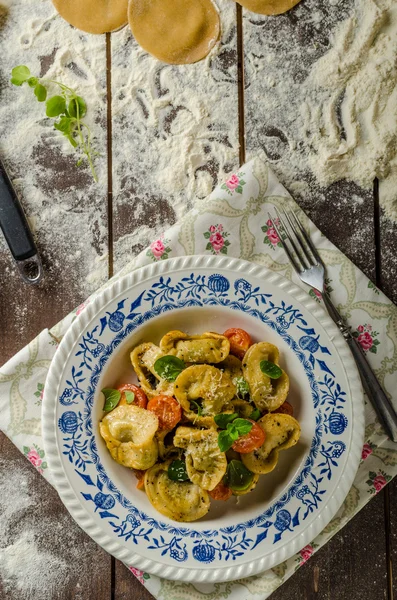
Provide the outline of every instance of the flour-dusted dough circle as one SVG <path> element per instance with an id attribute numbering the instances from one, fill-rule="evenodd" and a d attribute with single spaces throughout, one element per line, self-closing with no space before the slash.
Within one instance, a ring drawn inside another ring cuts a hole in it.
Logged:
<path id="1" fill-rule="evenodd" d="M 129 0 L 129 22 L 133 35 L 142 48 L 163 62 L 171 64 L 181 64 L 194 63 L 204 58 L 210 51 L 216 43 L 220 34 L 220 21 L 218 12 L 211 0 Z"/>
<path id="2" fill-rule="evenodd" d="M 302 0 L 235 0 L 244 7 L 251 11 L 259 14 L 268 15 L 278 15 L 287 12 L 300 2 Z"/>
<path id="3" fill-rule="evenodd" d="M 128 10 L 128 0 L 52 0 L 56 9 L 63 18 L 69 23 L 78 29 L 93 34 L 102 34 L 108 32 L 114 31 L 127 24 L 128 20 L 127 14 Z"/>

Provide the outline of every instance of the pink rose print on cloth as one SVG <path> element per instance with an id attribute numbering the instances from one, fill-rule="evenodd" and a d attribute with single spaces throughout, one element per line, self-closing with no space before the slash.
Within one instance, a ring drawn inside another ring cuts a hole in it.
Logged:
<path id="1" fill-rule="evenodd" d="M 369 472 L 369 478 L 366 483 L 370 486 L 368 491 L 372 494 L 376 494 L 381 491 L 382 488 L 391 480 L 391 476 L 381 470 L 378 473 L 374 472 Z"/>
<path id="2" fill-rule="evenodd" d="M 359 325 L 354 333 L 353 331 L 353 336 L 356 338 L 364 352 L 370 352 L 376 354 L 377 352 L 377 348 L 380 343 L 377 337 L 379 333 L 373 330 L 372 325 L 368 324 L 363 325 Z"/>
<path id="3" fill-rule="evenodd" d="M 364 460 L 373 453 L 374 444 L 369 443 L 365 443 L 362 450 L 362 460 Z"/>
<path id="4" fill-rule="evenodd" d="M 295 568 L 296 571 L 300 566 L 301 566 L 306 563 L 313 554 L 318 545 L 314 544 L 309 544 L 302 549 L 301 549 L 299 553 L 299 556 L 296 560 L 297 564 Z"/>
<path id="5" fill-rule="evenodd" d="M 243 180 L 244 173 L 241 171 L 236 174 L 231 175 L 227 181 L 223 184 L 222 184 L 221 188 L 227 191 L 229 195 L 233 195 L 235 193 L 242 194 L 243 190 L 243 186 L 247 183 Z"/>
<path id="6" fill-rule="evenodd" d="M 283 247 L 276 231 L 273 226 L 272 221 L 269 219 L 266 223 L 266 225 L 262 226 L 262 230 L 265 234 L 264 243 L 271 247 L 273 250 L 277 247 Z M 278 227 L 279 223 L 279 219 L 275 219 L 275 223 Z"/>
<path id="7" fill-rule="evenodd" d="M 47 463 L 43 459 L 45 455 L 44 450 L 40 449 L 35 443 L 32 448 L 27 447 L 29 446 L 24 446 L 23 449 L 24 454 L 34 467 L 42 474 L 43 470 L 47 468 Z"/>
<path id="8" fill-rule="evenodd" d="M 165 237 L 160 236 L 160 238 L 151 243 L 149 248 L 146 253 L 147 256 L 151 258 L 155 262 L 160 260 L 164 260 L 168 258 L 169 254 L 172 250 L 168 245 L 171 241 L 163 238 Z"/>
<path id="9" fill-rule="evenodd" d="M 149 579 L 150 579 L 150 575 L 148 573 L 144 573 L 144 572 L 138 569 L 131 566 L 129 569 L 140 582 L 140 583 L 145 584 L 145 581 Z"/>
<path id="10" fill-rule="evenodd" d="M 229 235 L 229 233 L 225 232 L 223 226 L 224 225 L 211 225 L 208 230 L 209 231 L 204 232 L 204 238 L 208 240 L 206 250 L 216 255 L 221 254 L 227 254 L 228 250 L 228 246 L 230 246 L 230 242 L 227 238 Z"/>

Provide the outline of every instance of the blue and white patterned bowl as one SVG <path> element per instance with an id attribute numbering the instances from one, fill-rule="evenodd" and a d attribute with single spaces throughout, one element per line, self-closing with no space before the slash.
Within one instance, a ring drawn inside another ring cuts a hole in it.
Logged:
<path id="1" fill-rule="evenodd" d="M 360 460 L 364 431 L 363 397 L 359 377 L 348 347 L 328 315 L 303 291 L 284 278 L 264 268 L 235 259 L 202 256 L 172 259 L 137 270 L 104 291 L 74 321 L 57 351 L 46 383 L 43 410 L 43 431 L 46 452 L 57 489 L 68 510 L 84 530 L 109 552 L 129 565 L 175 580 L 216 582 L 242 578 L 275 566 L 308 544 L 329 522 L 341 505 L 352 484 Z M 282 363 L 291 380 L 290 399 L 302 428 L 301 440 L 294 448 L 281 454 L 279 463 L 273 472 L 261 478 L 254 492 L 225 503 L 213 502 L 209 514 L 197 523 L 183 524 L 166 519 L 152 507 L 144 493 L 136 489 L 135 475 L 112 460 L 99 433 L 98 424 L 102 416 L 100 390 L 128 380 L 134 381 L 129 363 L 129 349 L 143 340 L 158 341 L 166 331 L 177 328 L 193 333 L 209 330 L 221 332 L 230 327 L 242 327 L 250 333 L 255 341 L 270 341 L 280 348 Z"/>

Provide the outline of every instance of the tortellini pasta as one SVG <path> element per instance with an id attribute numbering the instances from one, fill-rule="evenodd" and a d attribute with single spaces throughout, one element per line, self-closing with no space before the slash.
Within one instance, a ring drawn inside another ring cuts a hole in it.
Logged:
<path id="1" fill-rule="evenodd" d="M 263 373 L 260 366 L 262 360 L 270 361 L 276 365 L 279 365 L 279 351 L 277 347 L 272 344 L 265 342 L 261 342 L 251 346 L 246 353 L 243 362 L 243 375 L 249 386 L 251 398 L 260 411 L 266 410 L 271 411 L 277 410 L 286 400 L 289 390 L 289 376 L 283 371 L 281 377 L 275 380 L 272 379 Z"/>
<path id="2" fill-rule="evenodd" d="M 167 517 L 176 521 L 185 522 L 189 522 L 197 520 L 206 515 L 210 507 L 210 501 L 208 493 L 197 485 L 191 482 L 184 482 L 172 481 L 168 475 L 168 471 L 171 461 L 167 461 L 163 463 L 158 463 L 147 471 L 144 478 L 145 490 L 148 497 L 152 505 L 162 514 Z"/>
<path id="3" fill-rule="evenodd" d="M 163 356 L 161 349 L 153 343 L 143 343 L 135 348 L 130 355 L 131 362 L 142 388 L 150 399 L 159 394 L 164 394 L 173 395 L 174 389 L 173 383 L 162 379 L 154 369 L 154 364 L 156 360 Z"/>
<path id="4" fill-rule="evenodd" d="M 167 355 L 175 355 L 180 359 L 188 363 L 218 363 L 225 359 L 228 355 L 230 350 L 230 344 L 228 339 L 224 336 L 216 333 L 208 332 L 201 335 L 188 335 L 180 331 L 176 330 L 168 333 L 160 340 L 160 347 L 163 353 Z"/>
<path id="5" fill-rule="evenodd" d="M 175 434 L 174 441 L 175 446 L 185 449 L 186 465 L 186 469 L 190 480 L 206 490 L 213 490 L 222 479 L 226 472 L 227 464 L 225 453 L 220 451 L 218 444 L 218 435 L 216 431 L 212 430 L 200 430 L 190 427 L 178 427 Z"/>
<path id="6" fill-rule="evenodd" d="M 269 413 L 260 419 L 258 423 L 266 433 L 265 441 L 261 447 L 248 454 L 242 454 L 242 461 L 247 468 L 254 473 L 261 474 L 265 474 L 271 472 L 275 467 L 278 461 L 279 452 L 287 449 L 293 446 L 298 442 L 301 431 L 300 425 L 296 419 L 290 415 L 277 413 L 273 414 Z"/>
<path id="7" fill-rule="evenodd" d="M 164 335 L 157 346 L 154 342 L 143 342 L 131 350 L 130 359 L 140 387 L 133 383 L 123 384 L 118 390 L 104 389 L 109 396 L 109 403 L 103 407 L 108 412 L 99 423 L 100 432 L 113 459 L 122 465 L 134 470 L 139 480 L 137 488 L 144 490 L 152 506 L 165 517 L 182 522 L 194 521 L 204 517 L 210 509 L 210 499 L 227 500 L 231 495 L 242 496 L 253 491 L 262 474 L 269 473 L 276 466 L 280 452 L 296 444 L 300 435 L 300 424 L 290 415 L 293 409 L 288 403 L 280 409 L 287 397 L 289 389 L 289 376 L 279 368 L 279 352 L 277 347 L 267 342 L 252 343 L 249 333 L 232 327 L 223 334 L 208 332 L 198 335 L 189 335 L 176 329 Z"/>
<path id="8" fill-rule="evenodd" d="M 158 445 L 154 437 L 158 427 L 158 418 L 151 412 L 134 405 L 124 405 L 116 408 L 102 419 L 100 423 L 100 432 L 113 459 L 120 464 L 130 468 L 141 470 L 145 470 L 154 465 L 158 457 Z"/>

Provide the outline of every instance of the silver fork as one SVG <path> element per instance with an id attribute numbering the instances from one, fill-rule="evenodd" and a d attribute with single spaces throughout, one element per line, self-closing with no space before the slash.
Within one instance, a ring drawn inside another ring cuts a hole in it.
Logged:
<path id="1" fill-rule="evenodd" d="M 397 443 L 397 414 L 374 374 L 359 344 L 352 334 L 351 329 L 345 322 L 332 302 L 325 287 L 325 266 L 316 248 L 296 215 L 294 211 L 280 213 L 276 208 L 278 222 L 269 214 L 270 219 L 284 249 L 294 269 L 302 281 L 321 293 L 325 305 L 331 317 L 338 327 L 349 346 L 357 365 L 365 392 L 373 405 L 382 424 L 387 434 L 393 441 Z"/>

